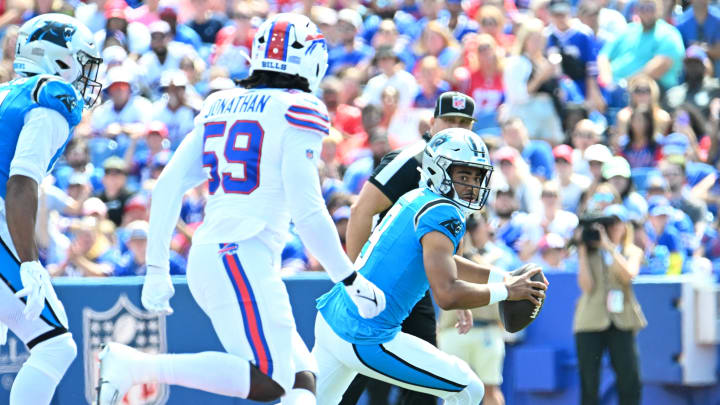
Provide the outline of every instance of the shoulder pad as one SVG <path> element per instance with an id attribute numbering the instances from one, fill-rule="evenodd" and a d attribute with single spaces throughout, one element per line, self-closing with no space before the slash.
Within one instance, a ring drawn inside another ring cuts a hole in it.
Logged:
<path id="1" fill-rule="evenodd" d="M 66 82 L 54 76 L 41 76 L 37 81 L 32 91 L 31 96 L 33 100 L 40 106 L 54 110 L 61 114 L 68 122 L 69 126 L 73 127 L 80 122 L 84 105 L 84 101 L 79 95 L 73 86 Z"/>
<path id="2" fill-rule="evenodd" d="M 317 133 L 322 136 L 329 135 L 330 121 L 327 109 L 324 103 L 318 99 L 313 95 L 305 93 L 296 93 L 296 97 L 290 97 L 287 99 L 288 105 L 286 112 L 285 117 L 289 125 L 297 128 L 311 131 Z"/>

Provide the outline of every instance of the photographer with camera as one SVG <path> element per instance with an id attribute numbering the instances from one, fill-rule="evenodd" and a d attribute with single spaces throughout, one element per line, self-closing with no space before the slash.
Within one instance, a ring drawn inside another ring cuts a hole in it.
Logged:
<path id="1" fill-rule="evenodd" d="M 578 280 L 582 292 L 574 317 L 574 330 L 581 383 L 581 405 L 599 405 L 598 391 L 603 353 L 607 348 L 616 377 L 619 405 L 639 405 L 641 394 L 638 359 L 635 337 L 636 332 L 645 327 L 647 322 L 632 290 L 632 280 L 638 274 L 643 256 L 643 251 L 633 243 L 633 229 L 629 223 L 627 210 L 621 205 L 613 204 L 594 214 L 585 215 L 581 219 L 573 241 L 577 247 L 579 265 Z"/>

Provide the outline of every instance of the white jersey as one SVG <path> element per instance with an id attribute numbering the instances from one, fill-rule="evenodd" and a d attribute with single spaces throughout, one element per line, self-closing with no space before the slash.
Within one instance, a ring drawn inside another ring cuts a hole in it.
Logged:
<path id="1" fill-rule="evenodd" d="M 311 94 L 273 89 L 248 90 L 244 89 L 233 89 L 220 93 L 215 97 L 207 100 L 195 121 L 195 132 L 203 132 L 203 163 L 208 174 L 210 195 L 206 204 L 204 221 L 193 238 L 198 243 L 218 243 L 230 240 L 242 240 L 253 236 L 265 230 L 284 236 L 289 228 L 290 214 L 287 205 L 292 196 L 286 196 L 283 185 L 282 168 L 283 153 L 289 139 L 295 142 L 299 131 L 313 132 L 304 149 L 296 151 L 296 159 L 309 159 L 315 164 L 320 155 L 322 137 L 328 133 L 329 127 L 326 106 Z"/>
<path id="2" fill-rule="evenodd" d="M 278 254 L 284 246 L 291 217 L 304 243 L 334 278 L 352 273 L 352 266 L 342 250 L 336 230 L 325 207 L 320 190 L 317 168 L 323 137 L 329 133 L 329 120 L 325 105 L 312 94 L 293 90 L 277 89 L 243 89 L 237 88 L 212 94 L 205 102 L 195 121 L 194 131 L 186 137 L 159 180 L 153 195 L 148 253 L 148 263 L 167 263 L 164 259 L 169 242 L 169 233 L 152 230 L 177 222 L 174 203 L 166 199 L 207 179 L 210 193 L 205 209 L 204 221 L 193 236 L 193 244 L 222 243 L 245 240 L 257 236 Z M 162 200 L 162 208 L 156 207 L 158 197 Z M 154 234 L 163 236 L 162 240 L 152 238 Z"/>

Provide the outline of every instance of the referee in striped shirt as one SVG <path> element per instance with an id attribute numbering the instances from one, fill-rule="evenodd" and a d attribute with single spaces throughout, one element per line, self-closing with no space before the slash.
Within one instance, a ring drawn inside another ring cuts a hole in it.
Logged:
<path id="1" fill-rule="evenodd" d="M 427 141 L 435 134 L 447 128 L 459 128 L 472 129 L 475 104 L 472 98 L 459 92 L 444 92 L 437 99 L 429 133 L 424 134 L 424 139 L 399 151 L 394 151 L 385 155 L 363 187 L 356 201 L 351 208 L 351 214 L 347 228 L 346 237 L 347 252 L 351 260 L 355 260 L 371 234 L 374 216 L 378 214 L 382 217 L 403 194 L 419 187 L 422 156 Z M 428 289 L 423 298 L 418 302 L 402 325 L 402 331 L 422 339 L 436 346 L 436 322 L 434 306 Z M 358 375 L 353 381 L 345 393 L 339 405 L 355 405 L 369 381 L 369 377 Z M 434 396 L 408 390 L 402 390 L 400 405 L 437 405 L 437 400 Z M 472 319 L 460 318 L 464 320 L 468 329 L 472 324 Z M 373 383 L 374 390 L 380 384 L 386 384 L 377 381 Z M 383 392 L 388 393 L 388 386 Z"/>

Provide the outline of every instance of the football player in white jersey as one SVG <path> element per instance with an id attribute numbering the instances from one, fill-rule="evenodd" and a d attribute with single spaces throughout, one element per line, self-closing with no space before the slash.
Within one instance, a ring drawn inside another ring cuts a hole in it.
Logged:
<path id="1" fill-rule="evenodd" d="M 386 307 L 383 292 L 355 271 L 341 246 L 337 232 L 322 199 L 316 164 L 320 155 L 322 137 L 330 131 L 326 106 L 312 94 L 326 72 L 328 55 L 324 37 L 306 16 L 286 12 L 270 18 L 260 26 L 254 38 L 251 60 L 251 75 L 239 83 L 243 87 L 211 94 L 195 120 L 195 130 L 184 139 L 153 190 L 147 260 L 148 268 L 142 293 L 143 304 L 148 310 L 171 314 L 169 299 L 174 293 L 168 270 L 168 251 L 172 232 L 178 219 L 183 192 L 207 180 L 210 192 L 203 223 L 194 235 L 186 276 L 193 297 L 209 317 L 226 352 L 150 355 L 110 342 L 100 355 L 99 405 L 116 404 L 131 385 L 152 381 L 185 386 L 224 395 L 269 402 L 282 397 L 282 404 L 314 405 L 315 363 L 296 330 L 287 292 L 280 276 L 280 257 L 291 218 L 306 247 L 318 259 L 334 282 L 343 282 L 360 315 L 370 318 L 379 314 Z"/>
<path id="2" fill-rule="evenodd" d="M 82 115 L 83 108 L 93 106 L 101 87 L 95 80 L 102 60 L 90 30 L 74 18 L 59 14 L 44 14 L 27 21 L 19 30 L 13 68 L 20 78 L 0 85 L 0 210 L 0 344 L 4 343 L 8 327 L 30 350 L 30 355 L 16 376 L 10 394 L 9 405 L 45 405 L 50 403 L 56 387 L 76 355 L 76 346 L 68 330 L 67 316 L 51 285 L 48 273 L 39 261 L 34 232 L 38 198 L 38 186 L 62 153 Z"/>

